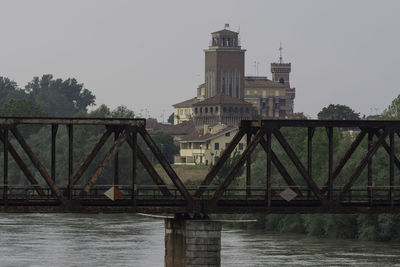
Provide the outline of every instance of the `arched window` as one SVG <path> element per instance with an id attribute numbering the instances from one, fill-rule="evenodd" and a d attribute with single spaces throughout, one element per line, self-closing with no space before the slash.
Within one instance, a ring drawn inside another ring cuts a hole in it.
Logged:
<path id="1" fill-rule="evenodd" d="M 205 113 L 208 113 L 208 109 L 209 108 L 205 107 Z"/>
<path id="2" fill-rule="evenodd" d="M 202 107 L 200 107 L 200 113 L 202 113 Z"/>
<path id="3" fill-rule="evenodd" d="M 213 107 L 210 107 L 210 113 L 213 113 Z"/>
<path id="4" fill-rule="evenodd" d="M 284 78 L 280 78 L 279 81 L 281 84 L 284 84 Z"/>

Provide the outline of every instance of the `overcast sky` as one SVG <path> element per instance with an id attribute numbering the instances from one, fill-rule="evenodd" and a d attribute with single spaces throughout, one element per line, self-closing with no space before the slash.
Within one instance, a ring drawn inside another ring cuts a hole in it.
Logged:
<path id="1" fill-rule="evenodd" d="M 292 62 L 291 86 L 296 87 L 295 112 L 303 112 L 313 117 L 325 106 L 332 104 L 344 104 L 365 115 L 382 112 L 400 92 L 399 80 L 400 74 L 400 1 L 282 1 L 204 1 L 128 1 L 70 0 L 66 1 L 44 0 L 8 1 L 0 0 L 0 75 L 13 79 L 22 87 L 35 76 L 51 73 L 58 78 L 74 77 L 97 96 L 97 105 L 104 103 L 113 108 L 119 105 L 125 105 L 139 114 L 147 109 L 150 115 L 158 118 L 165 112 L 166 119 L 172 111 L 171 105 L 195 96 L 197 86 L 204 81 L 204 50 L 208 46 L 211 32 L 223 29 L 225 23 L 230 23 L 230 30 L 240 30 L 241 45 L 246 51 L 246 75 L 263 75 L 271 78 L 269 63 L 278 60 L 278 44 L 282 41 L 284 62 Z M 254 68 L 254 61 L 258 62 L 258 70 Z"/>

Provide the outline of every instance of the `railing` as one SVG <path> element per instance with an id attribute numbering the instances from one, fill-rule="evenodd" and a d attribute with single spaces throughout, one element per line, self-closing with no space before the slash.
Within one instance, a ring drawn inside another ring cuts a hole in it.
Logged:
<path id="1" fill-rule="evenodd" d="M 366 202 L 365 203 L 383 202 L 387 201 L 391 202 L 400 201 L 400 186 L 372 186 L 367 188 L 363 187 L 354 187 L 346 193 L 344 198 L 341 199 L 341 203 L 348 203 L 346 204 Z M 167 188 L 171 194 L 167 196 L 162 194 L 159 186 L 151 185 L 137 185 L 135 190 L 129 185 L 117 185 L 116 187 L 122 192 L 122 196 L 116 200 L 119 201 L 133 200 L 140 201 L 158 201 L 162 200 L 171 201 L 184 201 L 184 198 L 176 188 L 170 185 L 161 186 Z M 42 188 L 44 195 L 39 195 L 34 186 L 18 186 L 8 185 L 7 201 L 15 201 L 22 200 L 26 202 L 33 201 L 46 201 L 50 200 L 57 201 L 57 196 L 52 192 L 50 188 Z M 319 201 L 310 191 L 309 187 L 274 186 L 271 190 L 272 194 L 271 199 L 273 201 L 297 202 L 312 201 Z M 64 196 L 72 200 L 87 201 L 111 201 L 104 193 L 114 185 L 94 185 L 88 193 L 82 194 L 83 186 L 73 186 L 69 192 L 68 187 L 59 187 Z M 266 199 L 266 187 L 256 186 L 244 188 L 230 188 L 225 190 L 220 200 L 225 201 L 262 201 Z M 218 186 L 210 186 L 203 187 L 204 193 L 196 200 L 206 201 L 211 200 Z M 293 199 L 287 200 L 280 194 L 289 188 L 297 194 Z M 342 189 L 341 187 L 334 187 L 332 191 L 333 193 L 333 199 L 338 199 Z M 195 192 L 200 186 L 186 187 L 190 193 Z M 3 196 L 3 190 L 0 184 L 0 200 L 4 201 Z"/>

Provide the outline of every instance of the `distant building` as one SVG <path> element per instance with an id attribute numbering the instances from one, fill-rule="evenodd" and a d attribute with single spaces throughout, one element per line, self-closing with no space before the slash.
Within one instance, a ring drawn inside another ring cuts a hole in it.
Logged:
<path id="1" fill-rule="evenodd" d="M 231 126 L 237 126 L 240 120 L 247 120 L 251 119 L 251 104 L 243 100 L 226 95 L 222 93 L 219 93 L 211 97 L 193 104 L 192 106 L 194 111 L 193 116 L 193 120 L 196 128 L 201 128 L 205 125 L 225 124 Z"/>
<path id="2" fill-rule="evenodd" d="M 221 109 L 219 115 L 215 114 L 215 106 L 212 113 L 208 113 L 200 112 L 200 108 L 203 106 L 202 102 L 214 97 L 222 94 L 234 99 L 244 100 L 252 105 L 260 116 L 265 119 L 279 119 L 288 118 L 293 115 L 293 110 L 295 94 L 295 88 L 290 88 L 290 81 L 291 63 L 284 63 L 282 57 L 282 47 L 279 48 L 280 52 L 279 62 L 271 63 L 272 80 L 264 76 L 244 76 L 245 70 L 245 50 L 241 48 L 239 38 L 239 33 L 226 29 L 219 31 L 213 32 L 209 47 L 204 50 L 205 56 L 205 82 L 197 87 L 197 97 L 173 105 L 174 109 L 174 124 L 179 124 L 185 121 L 194 120 L 196 125 L 203 123 L 221 123 L 229 125 L 236 126 L 239 118 L 251 118 L 251 112 L 240 114 L 241 107 L 238 107 L 238 113 L 233 112 L 229 112 L 222 114 Z M 230 103 L 219 103 L 227 108 Z M 243 110 L 246 110 L 247 106 L 243 105 Z M 198 108 L 198 113 L 194 112 L 196 107 Z"/>
<path id="3" fill-rule="evenodd" d="M 197 87 L 197 96 L 191 99 L 173 105 L 174 109 L 174 125 L 179 125 L 183 123 L 193 122 L 194 130 L 185 136 L 179 136 L 180 154 L 175 156 L 175 164 L 212 164 L 222 151 L 230 142 L 233 135 L 238 131 L 237 127 L 239 121 L 252 119 L 253 109 L 264 119 L 280 119 L 287 118 L 293 115 L 293 109 L 295 94 L 295 88 L 290 88 L 290 81 L 291 63 L 284 63 L 282 59 L 282 46 L 280 52 L 279 62 L 271 64 L 272 80 L 264 76 L 253 76 L 245 77 L 245 50 L 240 47 L 239 33 L 225 29 L 213 33 L 208 49 L 204 49 L 205 57 L 205 82 Z M 244 143 L 240 142 L 237 149 L 240 153 L 244 148 Z"/>
<path id="4" fill-rule="evenodd" d="M 221 154 L 224 149 L 228 146 L 233 136 L 238 132 L 238 128 L 219 124 L 212 126 L 205 125 L 202 131 L 194 131 L 190 134 L 182 138 L 180 142 L 180 154 L 175 156 L 174 161 L 175 164 L 198 165 L 207 165 L 214 164 L 216 160 Z M 242 138 L 236 149 L 241 154 L 245 147 L 245 138 Z"/>

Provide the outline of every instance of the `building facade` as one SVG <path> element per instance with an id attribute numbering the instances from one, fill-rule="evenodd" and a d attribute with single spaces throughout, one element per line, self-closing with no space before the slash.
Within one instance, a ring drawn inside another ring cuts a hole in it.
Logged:
<path id="1" fill-rule="evenodd" d="M 193 118 L 196 128 L 202 128 L 203 125 L 211 125 L 222 124 L 232 126 L 237 126 L 239 121 L 243 120 L 247 120 L 251 119 L 251 104 L 243 100 L 228 96 L 220 92 L 219 94 L 193 104 Z"/>
<path id="2" fill-rule="evenodd" d="M 239 107 L 232 107 L 232 113 L 229 108 L 230 102 L 226 103 L 220 103 L 222 107 L 213 107 L 210 113 L 210 107 L 207 108 L 207 113 L 204 112 L 208 102 L 201 104 L 202 102 L 221 94 L 250 103 L 260 117 L 264 119 L 282 119 L 289 118 L 293 115 L 295 92 L 295 88 L 290 88 L 290 81 L 291 63 L 284 63 L 282 57 L 282 47 L 279 48 L 280 52 L 279 62 L 271 63 L 271 69 L 272 79 L 269 79 L 265 76 L 244 76 L 245 70 L 245 50 L 241 48 L 239 40 L 239 33 L 224 28 L 223 30 L 211 33 L 211 40 L 208 49 L 204 49 L 205 57 L 205 82 L 198 87 L 196 97 L 173 105 L 174 109 L 174 124 L 178 124 L 189 120 L 195 120 L 196 125 L 215 123 L 221 123 L 229 125 L 237 125 L 237 121 L 243 118 L 250 119 L 252 112 L 248 112 L 241 113 L 241 110 L 247 110 L 245 106 Z M 220 109 L 224 107 L 227 108 L 227 113 Z M 199 108 L 203 108 L 201 113 Z"/>
<path id="3" fill-rule="evenodd" d="M 232 138 L 238 131 L 238 127 L 231 127 L 223 125 L 219 125 L 211 126 L 205 125 L 202 132 L 197 131 L 184 137 L 180 142 L 180 154 L 175 156 L 174 161 L 175 164 L 198 165 L 207 165 L 214 164 L 223 151 L 229 144 Z M 239 153 L 242 153 L 245 148 L 245 138 L 242 138 L 235 150 Z"/>

